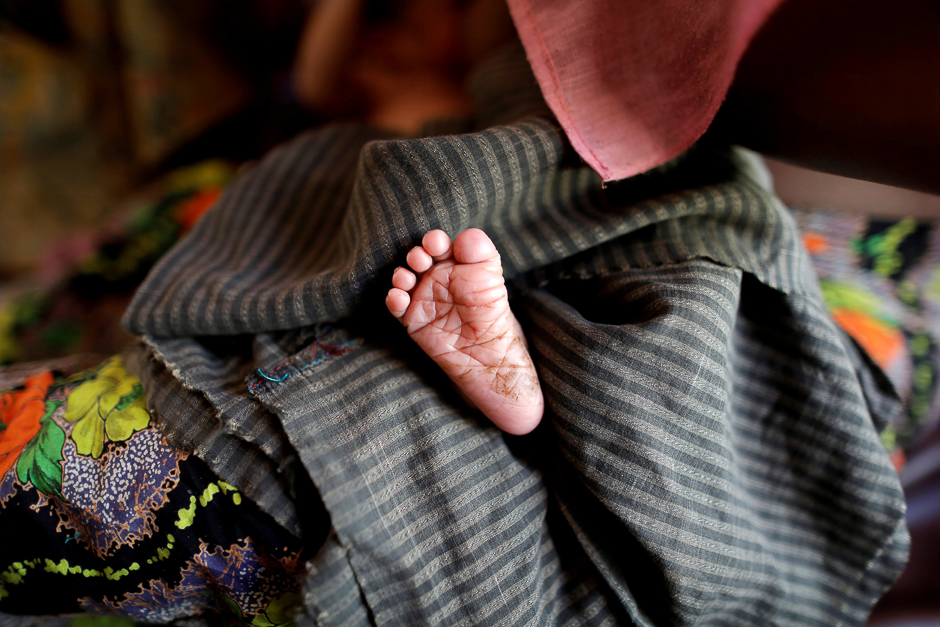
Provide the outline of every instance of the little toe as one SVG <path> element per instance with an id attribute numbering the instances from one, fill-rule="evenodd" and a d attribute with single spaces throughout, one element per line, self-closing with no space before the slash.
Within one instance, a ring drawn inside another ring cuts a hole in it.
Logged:
<path id="1" fill-rule="evenodd" d="M 406 257 L 406 261 L 409 267 L 416 272 L 422 273 L 430 269 L 434 262 L 430 254 L 423 248 L 419 246 L 409 251 Z"/>
<path id="2" fill-rule="evenodd" d="M 404 291 L 409 292 L 414 288 L 417 280 L 415 274 L 406 269 L 399 267 L 394 272 L 392 278 L 392 286 Z"/>
<path id="3" fill-rule="evenodd" d="M 437 229 L 427 232 L 422 240 L 422 247 L 437 261 L 447 257 L 451 251 L 451 238 L 442 230 Z"/>
<path id="4" fill-rule="evenodd" d="M 390 313 L 397 318 L 401 318 L 405 313 L 411 301 L 410 295 L 405 291 L 398 288 L 394 288 L 388 291 L 386 299 L 386 305 Z"/>
<path id="5" fill-rule="evenodd" d="M 472 228 L 464 231 L 455 238 L 453 246 L 453 252 L 455 260 L 460 263 L 475 263 L 498 259 L 498 252 L 492 241 L 481 229 Z"/>

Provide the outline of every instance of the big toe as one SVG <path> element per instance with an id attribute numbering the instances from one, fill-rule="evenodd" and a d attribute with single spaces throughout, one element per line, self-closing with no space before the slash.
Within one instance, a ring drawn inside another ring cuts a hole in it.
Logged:
<path id="1" fill-rule="evenodd" d="M 460 233 L 453 242 L 453 252 L 455 260 L 460 263 L 478 263 L 499 258 L 498 252 L 492 241 L 481 229 L 471 228 Z"/>

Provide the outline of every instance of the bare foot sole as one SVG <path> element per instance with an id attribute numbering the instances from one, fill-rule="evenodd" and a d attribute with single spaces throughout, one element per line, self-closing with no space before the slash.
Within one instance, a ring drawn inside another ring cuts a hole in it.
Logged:
<path id="1" fill-rule="evenodd" d="M 442 230 L 429 231 L 422 240 L 422 245 L 412 249 L 405 258 L 410 269 L 398 268 L 394 273 L 386 301 L 389 311 L 405 325 L 409 334 L 454 382 L 464 397 L 479 409 L 502 430 L 517 435 L 528 433 L 538 425 L 544 410 L 544 402 L 538 378 L 521 328 L 509 306 L 499 255 L 490 238 L 480 229 L 468 229 L 457 236 L 453 242 Z"/>

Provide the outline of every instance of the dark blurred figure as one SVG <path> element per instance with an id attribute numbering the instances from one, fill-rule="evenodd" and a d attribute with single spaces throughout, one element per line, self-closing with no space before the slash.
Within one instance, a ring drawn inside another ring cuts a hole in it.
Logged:
<path id="1" fill-rule="evenodd" d="M 0 5 L 0 23 L 6 22 L 54 46 L 65 46 L 71 42 L 72 34 L 63 16 L 60 0 L 1 0 Z"/>
<path id="2" fill-rule="evenodd" d="M 290 80 L 290 73 L 303 25 L 311 4 L 302 0 L 202 0 L 196 2 L 169 0 L 167 10 L 216 50 L 227 64 L 250 84 L 250 100 L 238 113 L 205 132 L 175 152 L 159 168 L 163 170 L 189 164 L 208 158 L 220 157 L 240 161 L 256 158 L 277 144 L 305 129 L 323 122 L 325 118 L 313 114 L 298 105 Z"/>

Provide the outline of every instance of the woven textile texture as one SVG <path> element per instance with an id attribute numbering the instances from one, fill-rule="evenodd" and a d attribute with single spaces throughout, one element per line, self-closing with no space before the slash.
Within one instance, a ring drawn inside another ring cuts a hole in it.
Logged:
<path id="1" fill-rule="evenodd" d="M 783 0 L 705 0 L 694 2 L 679 0 L 580 0 L 576 1 L 508 0 L 508 5 L 543 94 L 571 143 L 585 162 L 607 181 L 620 180 L 657 167 L 689 148 L 708 128 L 730 88 L 738 64 L 752 38 Z"/>
<path id="2" fill-rule="evenodd" d="M 142 341 L 124 360 L 137 375 L 170 443 L 191 452 L 285 527 L 302 537 L 309 504 L 320 497 L 333 528 L 304 577 L 300 622 L 325 625 L 407 624 L 859 625 L 905 564 L 907 543 L 902 492 L 876 430 L 900 408 L 884 376 L 831 321 L 793 221 L 764 184 L 759 168 L 746 154 L 704 143 L 654 171 L 608 186 L 576 156 L 546 109 L 519 51 L 493 64 L 479 82 L 485 101 L 473 133 L 399 140 L 353 125 L 308 132 L 267 157 L 237 179 L 192 231 L 158 263 L 130 306 L 124 322 Z M 427 230 L 441 228 L 453 235 L 471 226 L 486 230 L 500 251 L 515 313 L 525 329 L 547 402 L 546 419 L 530 437 L 507 437 L 469 408 L 382 305 L 392 271 Z"/>

